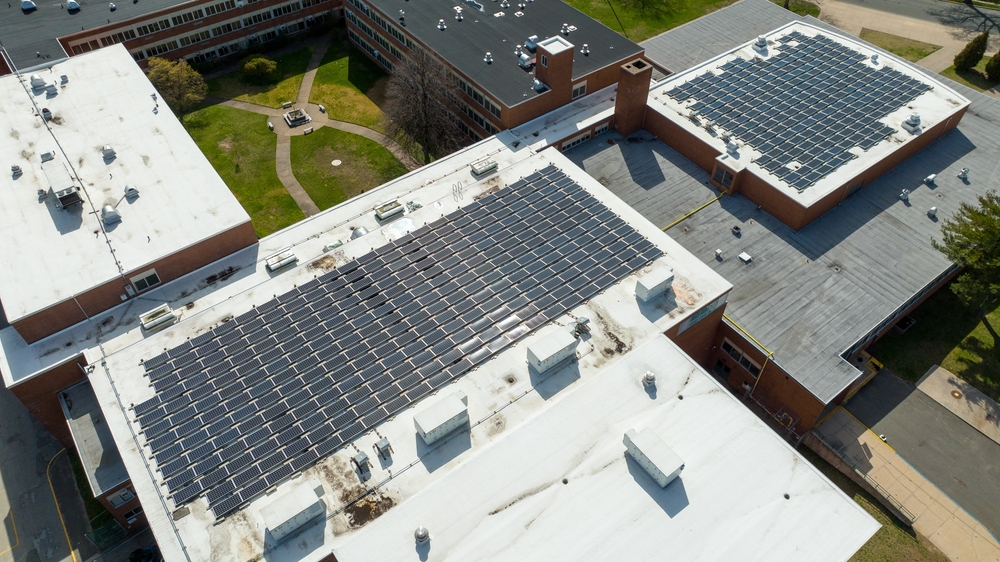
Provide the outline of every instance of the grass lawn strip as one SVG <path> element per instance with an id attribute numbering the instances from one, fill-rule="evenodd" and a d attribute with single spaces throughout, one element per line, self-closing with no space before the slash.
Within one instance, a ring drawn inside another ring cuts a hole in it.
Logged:
<path id="1" fill-rule="evenodd" d="M 882 526 L 849 561 L 854 562 L 946 562 L 948 559 L 931 545 L 913 535 L 911 531 L 902 527 L 898 520 L 873 497 L 849 478 L 827 462 L 814 452 L 803 446 L 797 450 L 830 480 L 877 520 Z"/>
<path id="2" fill-rule="evenodd" d="M 182 121 L 188 132 L 250 216 L 257 235 L 263 237 L 303 219 L 304 215 L 278 178 L 275 167 L 276 136 L 267 129 L 265 116 L 223 106 L 212 106 L 182 116 Z"/>
<path id="3" fill-rule="evenodd" d="M 939 50 L 941 46 L 922 42 L 895 35 L 863 28 L 860 34 L 860 38 L 911 62 L 915 62 L 922 59 Z"/>
<path id="4" fill-rule="evenodd" d="M 820 9 L 817 4 L 804 0 L 792 0 L 789 5 L 789 10 L 800 16 L 808 16 L 819 17 L 820 13 Z M 784 5 L 784 0 L 770 0 L 775 4 L 782 6 Z"/>
<path id="5" fill-rule="evenodd" d="M 407 170 L 388 150 L 370 139 L 324 126 L 309 135 L 291 137 L 291 162 L 296 177 L 309 195 L 320 209 L 327 209 L 359 194 L 405 174 Z M 340 166 L 332 166 L 333 160 L 341 160 Z"/>
<path id="6" fill-rule="evenodd" d="M 317 71 L 309 99 L 313 103 L 324 105 L 331 119 L 354 123 L 377 131 L 384 132 L 381 122 L 383 114 L 379 107 L 384 101 L 384 90 L 388 75 L 380 66 L 369 59 L 360 51 L 349 44 L 345 33 L 340 30 L 334 30 L 331 43 Z"/>
<path id="7" fill-rule="evenodd" d="M 208 81 L 209 90 L 208 95 L 221 98 L 238 100 L 274 108 L 280 108 L 285 101 L 295 101 L 305 72 L 312 54 L 312 47 L 308 47 L 284 55 L 274 59 L 277 64 L 277 71 L 280 77 L 278 82 L 271 84 L 250 84 L 243 82 L 239 70 L 215 79 Z"/>
<path id="8" fill-rule="evenodd" d="M 991 81 L 986 77 L 985 70 L 985 66 L 991 57 L 989 55 L 983 57 L 977 65 L 971 70 L 962 72 L 956 71 L 955 67 L 951 66 L 944 70 L 940 74 L 970 88 L 980 91 L 988 90 L 996 86 L 1000 83 Z"/>
<path id="9" fill-rule="evenodd" d="M 909 315 L 917 322 L 904 333 L 893 329 L 875 344 L 873 351 L 874 356 L 900 377 L 915 382 L 934 364 L 940 365 L 995 400 L 1000 400 L 1000 335 L 1000 303 L 994 303 L 987 312 L 986 323 L 976 318 L 975 310 L 964 307 L 949 288 L 945 286 Z"/>
<path id="10" fill-rule="evenodd" d="M 622 33 L 631 40 L 637 43 L 726 6 L 731 4 L 736 0 L 628 0 L 624 3 L 619 0 L 600 0 L 565 0 L 572 6 L 617 32 Z"/>
<path id="11" fill-rule="evenodd" d="M 107 512 L 106 508 L 94 496 L 87 475 L 76 451 L 68 448 L 67 453 L 74 475 L 75 481 L 85 508 L 88 519 L 92 520 L 96 517 Z"/>

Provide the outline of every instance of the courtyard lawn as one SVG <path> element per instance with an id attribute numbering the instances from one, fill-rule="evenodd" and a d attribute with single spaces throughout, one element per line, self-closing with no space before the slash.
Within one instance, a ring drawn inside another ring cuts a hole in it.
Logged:
<path id="1" fill-rule="evenodd" d="M 637 43 L 733 3 L 736 0 L 627 0 L 623 4 L 622 0 L 565 0 L 572 6 Z"/>
<path id="2" fill-rule="evenodd" d="M 361 193 L 407 173 L 406 169 L 386 148 L 367 138 L 324 126 L 309 135 L 291 137 L 291 163 L 296 177 L 309 195 L 320 209 L 327 209 Z M 341 160 L 339 167 L 332 164 L 333 160 Z"/>
<path id="3" fill-rule="evenodd" d="M 331 119 L 354 123 L 378 131 L 384 131 L 381 123 L 383 114 L 379 107 L 384 101 L 384 91 L 388 74 L 376 63 L 367 58 L 364 54 L 349 43 L 345 31 L 338 29 L 334 29 L 331 44 L 318 69 L 309 98 L 311 102 L 325 106 L 327 113 Z"/>
<path id="4" fill-rule="evenodd" d="M 989 80 L 986 76 L 985 71 L 985 66 L 991 57 L 988 55 L 983 57 L 977 65 L 972 70 L 959 72 L 952 66 L 941 72 L 940 74 L 970 88 L 980 91 L 988 90 L 996 86 L 1000 83 Z"/>
<path id="5" fill-rule="evenodd" d="M 861 39 L 912 62 L 918 61 L 939 50 L 941 46 L 914 40 L 895 35 L 863 28 L 860 35 Z"/>
<path id="6" fill-rule="evenodd" d="M 882 526 L 849 561 L 854 562 L 947 562 L 947 558 L 925 539 L 919 539 L 908 529 L 902 527 L 891 513 L 887 510 L 872 496 L 850 479 L 820 457 L 814 452 L 804 446 L 799 448 L 799 452 L 822 472 L 829 479 L 877 520 Z"/>
<path id="7" fill-rule="evenodd" d="M 221 98 L 238 100 L 274 108 L 280 108 L 284 102 L 296 100 L 302 79 L 313 51 L 311 46 L 274 58 L 278 65 L 278 73 L 280 77 L 276 82 L 269 84 L 251 84 L 243 82 L 239 70 L 208 81 L 209 90 L 207 95 Z"/>
<path id="8" fill-rule="evenodd" d="M 904 334 L 894 329 L 877 342 L 872 351 L 874 356 L 900 377 L 916 382 L 934 364 L 940 365 L 994 399 L 1000 401 L 1000 308 L 1000 303 L 994 303 L 988 308 L 985 320 L 977 319 L 974 309 L 964 307 L 948 286 L 941 289 L 921 305 L 910 315 L 916 322 Z"/>
<path id="9" fill-rule="evenodd" d="M 808 16 L 819 17 L 820 9 L 817 4 L 804 0 L 791 0 L 789 6 L 789 10 L 801 16 Z M 775 4 L 783 6 L 784 4 L 784 0 L 770 0 Z"/>
<path id="10" fill-rule="evenodd" d="M 182 116 L 182 121 L 188 132 L 250 216 L 257 235 L 263 237 L 303 219 L 304 215 L 277 177 L 275 166 L 276 136 L 267 129 L 265 116 L 223 106 L 211 106 Z"/>

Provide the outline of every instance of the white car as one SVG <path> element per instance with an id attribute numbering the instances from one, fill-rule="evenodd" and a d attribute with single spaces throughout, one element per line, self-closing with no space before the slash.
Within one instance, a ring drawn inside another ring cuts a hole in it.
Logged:
<path id="1" fill-rule="evenodd" d="M 21 9 L 26 11 L 29 10 L 33 10 L 37 8 L 36 3 L 32 0 L 21 0 Z"/>
<path id="2" fill-rule="evenodd" d="M 76 10 L 80 9 L 80 4 L 75 0 L 67 0 L 66 4 L 67 10 Z"/>

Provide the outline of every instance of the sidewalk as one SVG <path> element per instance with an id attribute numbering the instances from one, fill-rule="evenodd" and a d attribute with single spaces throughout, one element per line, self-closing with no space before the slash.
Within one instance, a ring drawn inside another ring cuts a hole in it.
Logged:
<path id="1" fill-rule="evenodd" d="M 889 446 L 843 408 L 839 408 L 814 431 L 850 458 L 874 481 L 914 516 L 913 528 L 928 539 L 954 562 L 992 561 L 1000 562 L 1000 543 L 979 523 L 912 467 Z"/>
<path id="2" fill-rule="evenodd" d="M 1000 444 L 1000 405 L 981 392 L 943 368 L 935 365 L 917 382 L 917 388 L 996 443 Z"/>

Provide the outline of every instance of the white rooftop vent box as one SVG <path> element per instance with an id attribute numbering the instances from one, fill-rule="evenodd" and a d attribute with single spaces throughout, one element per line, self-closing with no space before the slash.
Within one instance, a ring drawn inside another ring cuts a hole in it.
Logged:
<path id="1" fill-rule="evenodd" d="M 275 544 L 279 543 L 290 536 L 303 527 L 326 513 L 326 507 L 314 488 L 309 485 L 299 485 L 298 487 L 276 499 L 271 503 L 259 510 L 268 533 Z"/>
<path id="2" fill-rule="evenodd" d="M 274 272 L 297 262 L 298 258 L 297 257 L 290 247 L 283 249 L 267 258 L 265 261 L 267 271 Z"/>
<path id="3" fill-rule="evenodd" d="M 577 340 L 569 331 L 560 329 L 553 332 L 528 346 L 527 353 L 527 358 L 529 365 L 541 374 L 567 359 L 575 356 Z"/>
<path id="4" fill-rule="evenodd" d="M 497 162 L 492 159 L 487 159 L 471 164 L 472 174 L 478 177 L 497 170 L 498 166 Z"/>
<path id="5" fill-rule="evenodd" d="M 102 214 L 102 219 L 105 225 L 110 225 L 121 221 L 122 219 L 120 214 L 113 205 L 105 205 L 102 209 L 101 216 Z"/>
<path id="6" fill-rule="evenodd" d="M 635 291 L 637 297 L 644 302 L 648 302 L 664 293 L 670 287 L 674 277 L 673 271 L 669 267 L 663 266 L 658 266 L 638 280 Z"/>
<path id="7" fill-rule="evenodd" d="M 461 391 L 457 391 L 446 396 L 433 405 L 414 416 L 415 429 L 428 446 L 469 422 L 468 407 L 468 399 L 465 393 Z"/>
<path id="8" fill-rule="evenodd" d="M 109 159 L 115 156 L 116 154 L 115 150 L 109 145 L 104 145 L 101 150 L 102 154 L 104 158 Z"/>
<path id="9" fill-rule="evenodd" d="M 38 74 L 33 74 L 30 76 L 29 83 L 33 89 L 40 89 L 45 87 L 46 83 L 44 79 Z M 32 9 L 34 6 L 32 4 Z"/>
<path id="10" fill-rule="evenodd" d="M 639 432 L 631 429 L 625 433 L 623 441 L 626 447 L 626 453 L 636 461 L 657 483 L 661 488 L 666 486 L 681 474 L 684 467 L 684 462 L 652 429 L 646 428 Z"/>
<path id="11" fill-rule="evenodd" d="M 741 252 L 738 256 L 739 259 L 745 264 L 750 264 L 753 260 L 752 256 L 749 254 L 745 252 Z"/>
<path id="12" fill-rule="evenodd" d="M 392 201 L 376 207 L 376 218 L 383 221 L 396 215 L 403 213 L 404 207 L 397 201 Z"/>
<path id="13" fill-rule="evenodd" d="M 143 330 L 150 331 L 156 328 L 161 328 L 173 323 L 177 318 L 176 314 L 170 309 L 169 305 L 164 304 L 139 317 Z"/>

